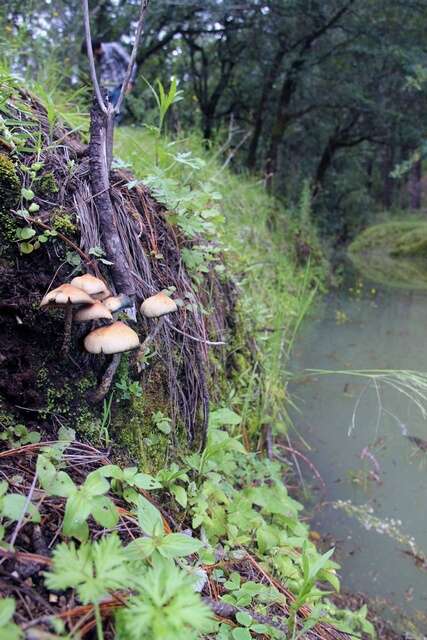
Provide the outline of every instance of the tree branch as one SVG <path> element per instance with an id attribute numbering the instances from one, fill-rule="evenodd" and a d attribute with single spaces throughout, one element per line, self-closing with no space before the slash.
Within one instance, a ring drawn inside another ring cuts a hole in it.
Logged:
<path id="1" fill-rule="evenodd" d="M 124 97 L 132 72 L 133 67 L 135 63 L 140 39 L 143 27 L 145 13 L 149 3 L 149 0 L 141 0 L 140 11 L 138 22 L 136 30 L 134 43 L 129 63 L 122 86 L 119 98 L 114 109 L 114 113 L 119 113 Z"/>
<path id="2" fill-rule="evenodd" d="M 88 0 L 82 0 L 83 13 L 84 17 L 84 26 L 87 52 L 92 82 L 97 100 L 100 108 L 103 113 L 107 114 L 107 107 L 102 97 L 97 77 L 93 52 L 91 35 L 88 2 Z"/>

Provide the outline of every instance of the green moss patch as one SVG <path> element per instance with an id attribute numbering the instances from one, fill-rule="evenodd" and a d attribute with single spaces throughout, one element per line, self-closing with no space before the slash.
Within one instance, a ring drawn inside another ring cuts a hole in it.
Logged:
<path id="1" fill-rule="evenodd" d="M 351 260 L 358 270 L 371 280 L 389 286 L 401 288 L 421 290 L 427 289 L 427 270 L 425 258 L 427 257 L 427 222 L 416 220 L 401 221 L 397 220 L 370 227 L 360 234 L 350 246 L 348 252 Z"/>

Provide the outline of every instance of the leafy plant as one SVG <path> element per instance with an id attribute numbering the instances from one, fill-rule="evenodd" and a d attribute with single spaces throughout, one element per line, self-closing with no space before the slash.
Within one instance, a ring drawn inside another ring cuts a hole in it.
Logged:
<path id="1" fill-rule="evenodd" d="M 12 621 L 16 606 L 15 600 L 12 598 L 4 598 L 0 600 L 0 640 L 19 640 L 23 637 L 23 633 L 19 627 Z"/>
<path id="2" fill-rule="evenodd" d="M 97 542 L 84 542 L 78 549 L 72 541 L 69 545 L 62 543 L 56 547 L 53 556 L 52 570 L 44 575 L 47 588 L 55 590 L 75 589 L 80 600 L 85 604 L 94 604 L 98 636 L 98 640 L 102 640 L 103 634 L 99 604 L 111 591 L 128 588 L 133 584 L 133 577 L 128 567 L 126 553 L 117 535 L 113 533 Z"/>
<path id="3" fill-rule="evenodd" d="M 207 633 L 215 628 L 210 611 L 201 601 L 200 597 L 194 590 L 194 584 L 190 576 L 169 562 L 158 562 L 141 577 L 137 579 L 136 590 L 136 595 L 131 597 L 126 608 L 122 608 L 117 615 L 117 640 L 168 640 L 172 638 L 176 640 L 194 640 L 202 634 Z"/>
<path id="4" fill-rule="evenodd" d="M 133 541 L 127 546 L 127 550 L 129 557 L 135 560 L 141 559 L 145 559 L 153 555 L 156 556 L 159 554 L 165 558 L 176 558 L 190 555 L 200 550 L 203 545 L 200 541 L 196 539 L 181 533 L 165 533 L 162 516 L 157 508 L 143 496 L 138 496 L 136 503 L 138 522 L 141 529 L 147 536 Z"/>
<path id="5" fill-rule="evenodd" d="M 90 472 L 82 486 L 77 486 L 66 472 L 57 470 L 44 454 L 38 456 L 37 465 L 38 476 L 41 484 L 48 494 L 67 498 L 63 524 L 63 531 L 65 535 L 74 537 L 83 541 L 89 538 L 89 528 L 86 520 L 91 514 L 97 523 L 104 527 L 109 528 L 117 524 L 119 518 L 117 510 L 111 499 L 105 496 L 111 485 L 99 471 Z"/>

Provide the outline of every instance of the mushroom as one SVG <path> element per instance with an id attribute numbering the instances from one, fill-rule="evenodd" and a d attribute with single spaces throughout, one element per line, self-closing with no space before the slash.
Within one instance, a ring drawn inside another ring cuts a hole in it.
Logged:
<path id="1" fill-rule="evenodd" d="M 135 349 L 139 346 L 139 338 L 136 332 L 127 325 L 119 320 L 107 326 L 98 328 L 87 335 L 84 341 L 85 348 L 89 353 L 98 354 L 102 353 L 113 355 L 112 359 L 104 374 L 98 387 L 91 397 L 94 402 L 99 402 L 104 399 L 110 388 L 113 378 L 121 359 L 121 353 Z"/>
<path id="2" fill-rule="evenodd" d="M 65 356 L 68 353 L 71 335 L 72 317 L 72 306 L 89 305 L 95 304 L 93 300 L 85 291 L 70 284 L 65 283 L 47 293 L 43 298 L 40 305 L 41 308 L 47 306 L 61 306 L 65 307 L 64 327 L 64 336 L 62 348 L 62 352 Z"/>
<path id="3" fill-rule="evenodd" d="M 148 318 L 153 318 L 162 316 L 172 312 L 175 312 L 178 308 L 175 301 L 162 292 L 159 293 L 148 298 L 143 302 L 140 308 L 142 314 Z"/>
<path id="4" fill-rule="evenodd" d="M 97 354 L 101 353 L 108 354 L 116 354 L 135 349 L 139 346 L 139 338 L 137 333 L 127 325 L 121 321 L 117 321 L 104 327 L 97 328 L 86 336 L 84 343 L 85 349 L 90 353 Z"/>
<path id="5" fill-rule="evenodd" d="M 107 309 L 114 313 L 122 309 L 132 307 L 133 303 L 131 299 L 125 294 L 120 294 L 117 296 L 111 296 L 104 300 L 103 303 Z"/>
<path id="6" fill-rule="evenodd" d="M 79 322 L 86 322 L 92 320 L 106 319 L 112 321 L 113 317 L 110 311 L 101 301 L 96 301 L 91 304 L 83 307 L 77 311 L 74 315 L 74 321 Z"/>
<path id="7" fill-rule="evenodd" d="M 109 292 L 107 287 L 105 283 L 100 279 L 90 274 L 86 273 L 85 275 L 75 277 L 71 281 L 71 285 L 80 289 L 84 291 L 88 294 L 97 299 L 102 299 L 102 295 L 103 296 L 107 297 L 112 294 Z"/>
<path id="8" fill-rule="evenodd" d="M 177 303 L 164 293 L 160 292 L 144 300 L 140 308 L 141 314 L 148 318 L 158 318 L 178 310 Z M 165 318 L 161 318 L 153 330 L 147 335 L 140 348 L 137 357 L 138 365 L 138 369 L 141 370 L 143 365 L 141 364 L 144 360 L 146 349 L 150 342 L 152 342 L 164 324 Z"/>

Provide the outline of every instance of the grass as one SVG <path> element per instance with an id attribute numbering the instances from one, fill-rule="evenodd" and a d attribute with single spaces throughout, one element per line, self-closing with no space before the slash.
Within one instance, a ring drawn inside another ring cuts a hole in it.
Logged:
<path id="1" fill-rule="evenodd" d="M 247 363 L 245 374 L 246 396 L 241 401 L 240 410 L 249 411 L 248 404 L 258 397 L 257 417 L 253 416 L 253 423 L 258 427 L 267 420 L 282 430 L 288 426 L 284 369 L 300 325 L 310 307 L 317 290 L 323 286 L 326 274 L 326 265 L 317 246 L 315 255 L 302 266 L 298 266 L 295 251 L 295 242 L 299 229 L 304 226 L 312 246 L 317 242 L 309 221 L 309 202 L 303 197 L 299 206 L 293 209 L 287 208 L 278 200 L 267 193 L 261 180 L 245 174 L 234 175 L 226 165 L 227 149 L 206 150 L 200 138 L 194 134 L 177 140 L 159 139 L 155 132 L 139 127 L 120 127 L 116 132 L 115 154 L 130 165 L 137 177 L 143 180 L 155 173 L 187 185 L 192 189 L 208 188 L 220 195 L 219 206 L 225 222 L 219 227 L 215 241 L 221 247 L 226 271 L 239 287 L 238 315 L 242 323 L 242 343 L 246 335 L 254 336 L 257 351 L 255 362 Z M 236 344 L 234 349 L 239 350 L 243 344 Z"/>

